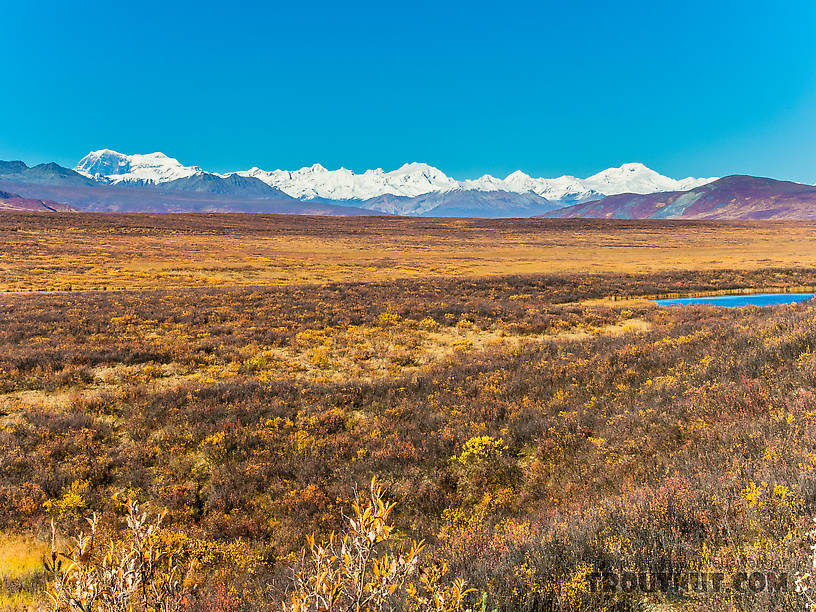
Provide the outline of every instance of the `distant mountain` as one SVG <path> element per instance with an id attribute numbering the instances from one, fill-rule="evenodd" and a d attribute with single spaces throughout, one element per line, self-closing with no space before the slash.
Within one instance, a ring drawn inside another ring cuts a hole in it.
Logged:
<path id="1" fill-rule="evenodd" d="M 477 179 L 461 181 L 462 189 L 489 192 L 532 193 L 554 202 L 560 202 L 566 205 L 602 198 L 605 194 L 588 186 L 584 180 L 571 176 L 564 176 L 550 179 L 544 178 L 534 178 L 517 169 L 504 179 L 497 178 L 487 174 Z"/>
<path id="2" fill-rule="evenodd" d="M 393 171 L 386 172 L 381 169 L 367 170 L 359 175 L 343 167 L 337 170 L 328 170 L 319 164 L 293 171 L 277 170 L 270 172 L 255 168 L 230 174 L 255 177 L 298 199 L 356 200 L 363 201 L 384 195 L 412 197 L 434 192 L 442 192 L 458 189 L 460 184 L 438 169 L 423 163 L 408 163 Z"/>
<path id="3" fill-rule="evenodd" d="M 126 155 L 106 148 L 85 155 L 72 171 L 52 162 L 31 167 L 20 161 L 0 162 L 0 187 L 28 199 L 57 202 L 83 210 L 103 211 L 198 212 L 262 212 L 291 214 L 449 216 L 496 218 L 540 216 L 662 217 L 681 216 L 778 215 L 810 214 L 801 207 L 783 212 L 760 209 L 720 210 L 725 194 L 720 192 L 724 179 L 671 179 L 635 162 L 602 171 L 583 180 L 569 175 L 556 178 L 534 178 L 518 170 L 501 179 L 488 175 L 458 182 L 430 164 L 410 163 L 390 172 L 378 169 L 357 173 L 347 169 L 329 170 L 318 164 L 292 171 L 282 170 L 266 171 L 256 167 L 246 171 L 216 173 L 186 165 L 162 153 Z M 781 197 L 780 192 L 765 196 L 765 200 Z M 812 188 L 798 185 L 797 190 Z"/>
<path id="4" fill-rule="evenodd" d="M 606 195 L 628 192 L 639 193 L 689 189 L 716 179 L 687 178 L 678 181 L 662 175 L 638 163 L 625 164 L 618 168 L 610 168 L 585 179 L 567 176 L 552 179 L 531 177 L 519 170 L 502 179 L 487 175 L 473 180 L 456 181 L 428 164 L 412 163 L 390 172 L 385 172 L 381 169 L 371 170 L 358 174 L 346 169 L 328 170 L 318 164 L 295 171 L 276 170 L 269 172 L 257 168 L 236 173 L 243 176 L 253 176 L 299 199 L 322 198 L 332 200 L 359 200 L 364 207 L 393 212 L 390 207 L 379 207 L 381 201 L 392 203 L 392 198 L 378 199 L 384 196 L 420 197 L 427 194 L 469 191 L 494 193 L 531 194 L 548 200 L 558 206 L 602 198 Z M 403 205 L 401 214 L 420 215 L 425 213 L 420 207 L 412 211 Z"/>
<path id="5" fill-rule="evenodd" d="M 622 194 L 609 196 L 600 200 L 558 209 L 538 216 L 565 218 L 667 219 L 729 219 L 740 220 L 763 219 L 816 219 L 816 187 L 798 183 L 741 175 L 732 175 L 689 190 L 650 194 Z"/>
<path id="6" fill-rule="evenodd" d="M 629 193 L 644 194 L 669 191 L 685 191 L 714 181 L 718 177 L 704 178 L 697 178 L 689 177 L 679 180 L 671 179 L 652 170 L 640 163 L 627 163 L 618 168 L 610 168 L 600 172 L 584 180 L 583 184 L 597 192 L 607 195 L 614 195 L 622 193 Z"/>
<path id="7" fill-rule="evenodd" d="M 500 190 L 518 193 L 531 192 L 553 201 L 568 202 L 573 203 L 599 199 L 607 195 L 613 195 L 621 193 L 648 193 L 689 189 L 715 180 L 715 178 L 696 179 L 691 177 L 680 180 L 676 180 L 662 175 L 639 163 L 628 163 L 616 168 L 610 168 L 584 179 L 568 176 L 551 179 L 541 178 L 533 178 L 520 171 L 513 172 L 503 180 L 487 175 L 473 181 L 464 181 L 463 187 L 485 191 L 495 191 Z"/>
<path id="8" fill-rule="evenodd" d="M 360 205 L 365 208 L 400 215 L 410 214 L 431 217 L 466 217 L 489 218 L 530 217 L 557 208 L 559 205 L 533 193 L 511 193 L 504 191 L 481 192 L 473 190 L 458 189 L 439 193 L 430 193 L 410 198 L 398 196 L 386 195 L 364 201 Z"/>
<path id="9" fill-rule="evenodd" d="M 286 196 L 276 199 L 237 196 L 195 191 L 161 191 L 154 186 L 97 184 L 87 185 L 51 185 L 11 182 L 0 178 L 0 189 L 20 194 L 25 197 L 64 202 L 79 210 L 93 212 L 155 212 L 159 213 L 200 212 L 204 213 L 229 212 L 355 216 L 383 214 L 377 212 L 355 207 L 319 202 L 303 202 Z"/>
<path id="10" fill-rule="evenodd" d="M 85 169 L 105 171 L 115 168 L 126 169 L 131 176 L 125 180 L 113 181 L 97 173 L 81 174 L 52 163 L 29 167 L 21 161 L 0 162 L 0 189 L 32 201 L 25 206 L 34 206 L 33 202 L 62 203 L 57 205 L 72 209 L 101 212 L 238 212 L 327 215 L 373 215 L 382 213 L 363 209 L 352 205 L 345 206 L 332 203 L 299 201 L 255 178 L 235 176 L 223 177 L 198 170 L 194 173 L 161 171 L 156 176 L 177 178 L 155 182 L 146 178 L 148 162 L 142 161 L 140 167 L 121 165 L 115 155 L 98 155 L 93 161 L 86 159 Z M 151 157 L 158 164 L 167 156 Z M 22 202 L 15 202 L 15 206 L 23 206 Z M 171 162 L 165 162 L 168 167 L 174 166 Z M 7 204 L 3 209 L 8 210 L 11 205 Z"/>
<path id="11" fill-rule="evenodd" d="M 76 209 L 70 207 L 65 204 L 57 202 L 28 198 L 24 198 L 18 194 L 2 191 L 0 191 L 0 213 L 5 212 L 15 212 L 19 211 L 34 212 L 76 212 Z"/>
<path id="12" fill-rule="evenodd" d="M 257 199 L 294 200 L 296 199 L 254 177 L 245 177 L 237 175 L 231 175 L 223 177 L 208 173 L 198 173 L 190 176 L 156 184 L 154 187 L 156 191 L 165 192 L 183 192 L 202 193 L 235 196 Z"/>
<path id="13" fill-rule="evenodd" d="M 0 161 L 0 180 L 37 184 L 58 185 L 93 185 L 94 181 L 72 170 L 67 169 L 53 162 L 41 164 L 30 168 L 23 161 Z"/>
<path id="14" fill-rule="evenodd" d="M 192 192 L 255 198 L 290 200 L 290 196 L 254 177 L 234 174 L 224 176 L 206 172 L 195 166 L 184 166 L 177 160 L 161 153 L 126 155 L 107 149 L 92 152 L 82 158 L 75 168 L 76 172 L 97 183 L 112 185 L 139 187 L 153 187 L 160 192 Z"/>
<path id="15" fill-rule="evenodd" d="M 103 149 L 91 152 L 78 162 L 74 169 L 78 173 L 99 182 L 114 184 L 124 183 L 147 184 L 154 184 L 186 178 L 204 171 L 194 166 L 184 166 L 177 160 L 160 153 L 126 155 L 109 149 Z"/>
<path id="16" fill-rule="evenodd" d="M 432 206 L 447 206 L 464 214 L 494 216 L 520 212 L 531 209 L 542 210 L 569 205 L 624 192 L 639 193 L 689 189 L 713 180 L 690 178 L 677 180 L 661 175 L 641 164 L 631 163 L 602 171 L 586 179 L 567 176 L 552 179 L 532 177 L 518 170 L 501 179 L 488 175 L 472 180 L 457 181 L 433 166 L 415 161 L 390 172 L 379 168 L 357 173 L 344 168 L 330 170 L 318 164 L 296 170 L 263 170 L 259 168 L 221 174 L 207 172 L 196 166 L 187 166 L 162 153 L 126 155 L 106 148 L 88 154 L 74 167 L 78 173 L 99 183 L 118 185 L 161 186 L 162 190 L 189 190 L 191 185 L 206 185 L 206 192 L 248 195 L 248 185 L 227 187 L 216 180 L 256 179 L 287 196 L 305 201 L 331 202 L 390 213 L 408 215 L 426 215 Z M 465 196 L 464 192 L 491 193 L 491 197 Z M 522 195 L 514 205 L 506 194 Z M 537 208 L 543 198 L 551 204 Z M 495 211 L 489 208 L 490 201 L 498 203 Z M 251 197 L 269 197 L 259 192 Z M 437 200 L 442 193 L 450 195 Z"/>

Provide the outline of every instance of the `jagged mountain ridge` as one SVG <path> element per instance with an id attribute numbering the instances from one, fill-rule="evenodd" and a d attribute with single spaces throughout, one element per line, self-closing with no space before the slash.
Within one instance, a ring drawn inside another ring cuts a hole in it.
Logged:
<path id="1" fill-rule="evenodd" d="M 816 187 L 771 179 L 736 175 L 693 186 L 702 179 L 671 180 L 638 164 L 629 164 L 594 175 L 577 184 L 569 177 L 548 180 L 556 183 L 561 196 L 576 198 L 578 202 L 554 201 L 539 194 L 531 186 L 536 180 L 517 172 L 504 179 L 481 177 L 479 185 L 457 183 L 426 165 L 415 164 L 404 167 L 398 177 L 399 193 L 386 193 L 365 200 L 324 198 L 319 196 L 306 200 L 296 198 L 254 176 L 209 173 L 195 167 L 175 168 L 178 162 L 166 156 L 149 156 L 151 165 L 172 165 L 147 178 L 145 168 L 126 160 L 99 159 L 96 164 L 85 165 L 85 175 L 52 163 L 29 167 L 21 161 L 0 162 L 1 210 L 69 210 L 149 212 L 266 212 L 288 214 L 351 215 L 389 214 L 431 216 L 512 217 L 542 216 L 549 217 L 728 219 L 816 219 Z M 673 184 L 678 189 L 651 193 L 621 193 L 580 201 L 600 189 L 611 191 L 625 187 L 642 190 L 665 189 Z M 122 172 L 118 181 L 89 170 L 108 171 L 112 168 Z M 392 173 L 370 172 L 367 181 Z M 503 183 L 508 183 L 519 192 L 502 189 Z M 334 172 L 311 167 L 312 173 Z M 341 176 L 358 176 L 346 170 Z M 417 183 L 417 173 L 424 177 Z"/>
<path id="2" fill-rule="evenodd" d="M 457 181 L 433 166 L 415 162 L 387 172 L 380 168 L 357 173 L 344 168 L 329 170 L 318 164 L 292 171 L 286 170 L 265 171 L 257 167 L 246 170 L 220 174 L 207 172 L 196 166 L 186 166 L 162 153 L 127 155 L 108 149 L 88 153 L 74 168 L 77 172 L 98 182 L 158 185 L 196 177 L 218 177 L 226 180 L 236 177 L 256 179 L 292 198 L 348 204 L 395 214 L 421 215 L 428 213 L 428 194 L 449 194 L 444 200 L 447 205 L 458 199 L 461 210 L 468 201 L 480 203 L 472 212 L 483 210 L 485 203 L 492 199 L 497 202 L 496 215 L 508 205 L 506 193 L 534 195 L 560 206 L 602 198 L 607 195 L 625 192 L 643 193 L 688 189 L 712 180 L 689 178 L 680 181 L 663 176 L 641 164 L 632 163 L 605 170 L 585 179 L 565 175 L 554 179 L 534 178 L 520 171 L 513 172 L 502 180 L 488 175 L 472 180 Z M 530 197 L 524 197 L 513 207 L 524 211 L 530 204 Z M 495 194 L 484 197 L 468 196 L 466 191 Z"/>
<path id="3" fill-rule="evenodd" d="M 257 180 L 240 177 L 224 178 L 207 173 L 177 178 L 159 184 L 147 183 L 143 180 L 122 182 L 118 184 L 96 180 L 55 164 L 42 164 L 30 168 L 22 161 L 0 162 L 0 189 L 27 199 L 58 203 L 77 210 L 99 212 L 229 212 L 328 215 L 372 215 L 380 213 L 349 205 L 340 205 L 329 202 L 309 202 L 297 200 Z"/>

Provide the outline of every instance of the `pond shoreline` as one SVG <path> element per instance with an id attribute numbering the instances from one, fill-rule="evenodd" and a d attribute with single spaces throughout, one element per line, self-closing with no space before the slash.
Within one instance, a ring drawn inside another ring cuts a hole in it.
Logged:
<path id="1" fill-rule="evenodd" d="M 779 292 L 775 293 L 764 292 L 760 293 L 737 293 L 703 296 L 696 296 L 668 299 L 655 300 L 659 306 L 680 306 L 707 305 L 725 307 L 768 306 L 783 305 L 804 302 L 816 298 L 816 292 L 797 293 L 789 292 Z"/>

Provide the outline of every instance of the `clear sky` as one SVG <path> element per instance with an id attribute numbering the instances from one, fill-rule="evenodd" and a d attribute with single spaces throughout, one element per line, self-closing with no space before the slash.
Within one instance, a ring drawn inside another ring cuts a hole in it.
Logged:
<path id="1" fill-rule="evenodd" d="M 6 1 L 0 8 L 3 59 L 0 63 L 0 159 L 22 159 L 30 163 L 52 161 L 71 166 L 89 150 L 107 147 L 127 153 L 159 151 L 216 172 L 259 166 L 292 169 L 318 162 L 330 168 L 394 168 L 408 161 L 425 161 L 460 179 L 521 169 L 535 176 L 585 175 L 635 160 L 673 177 L 747 173 L 816 183 L 816 4 L 813 0 L 757 1 L 600 1 L 384 2 L 334 1 L 290 2 L 226 0 L 110 2 Z"/>

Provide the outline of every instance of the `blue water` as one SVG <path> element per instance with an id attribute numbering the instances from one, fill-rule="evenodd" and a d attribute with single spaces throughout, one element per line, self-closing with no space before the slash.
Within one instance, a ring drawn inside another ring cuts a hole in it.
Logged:
<path id="1" fill-rule="evenodd" d="M 656 300 L 659 305 L 664 306 L 690 305 L 697 304 L 727 307 L 765 306 L 803 302 L 815 297 L 815 293 L 788 293 L 786 294 L 760 294 L 726 295 Z"/>

